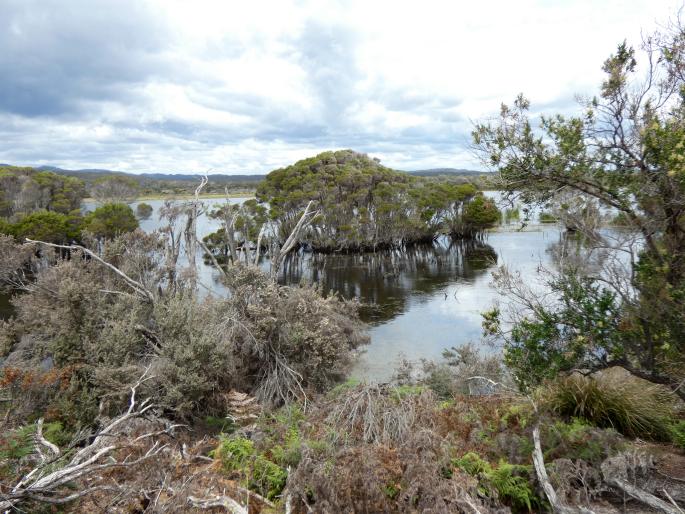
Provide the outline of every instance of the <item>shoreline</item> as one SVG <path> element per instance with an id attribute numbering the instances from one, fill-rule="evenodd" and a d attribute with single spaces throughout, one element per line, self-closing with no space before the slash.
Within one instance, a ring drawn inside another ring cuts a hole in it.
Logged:
<path id="1" fill-rule="evenodd" d="M 151 195 L 145 195 L 137 197 L 133 202 L 139 202 L 149 200 L 183 200 L 192 199 L 196 196 L 193 194 L 155 194 Z M 214 193 L 200 194 L 199 199 L 212 199 L 235 198 L 244 198 L 248 199 L 256 197 L 254 193 L 244 192 L 246 193 L 236 193 L 227 195 L 224 193 Z M 88 202 L 96 202 L 97 200 L 91 197 L 86 197 L 81 201 Z"/>

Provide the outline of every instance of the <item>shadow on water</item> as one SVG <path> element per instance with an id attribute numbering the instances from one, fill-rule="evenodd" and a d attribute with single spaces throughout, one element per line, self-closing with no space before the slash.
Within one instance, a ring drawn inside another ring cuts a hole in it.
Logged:
<path id="1" fill-rule="evenodd" d="M 390 250 L 358 255 L 342 255 L 299 253 L 291 256 L 284 263 L 280 283 L 295 284 L 303 282 L 319 284 L 325 294 L 336 292 L 348 299 L 357 298 L 363 305 L 361 315 L 364 320 L 372 324 L 384 323 L 404 313 L 408 308 L 408 302 L 411 297 L 419 302 L 461 279 L 472 279 L 483 274 L 498 261 L 494 248 L 480 240 L 456 241 L 442 239 L 431 245 L 423 245 L 400 250 Z"/>

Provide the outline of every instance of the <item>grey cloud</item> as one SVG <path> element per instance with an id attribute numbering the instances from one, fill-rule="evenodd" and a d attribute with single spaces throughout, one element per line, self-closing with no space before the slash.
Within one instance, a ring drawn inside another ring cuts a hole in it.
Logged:
<path id="1" fill-rule="evenodd" d="M 160 20 L 164 18 L 137 0 L 62 0 L 54 3 L 35 0 L 4 0 L 0 2 L 0 150 L 0 162 L 71 164 L 82 168 L 127 162 L 141 171 L 154 171 L 167 164 L 144 160 L 145 154 L 169 156 L 164 161 L 203 160 L 219 147 L 237 148 L 243 141 L 256 140 L 265 145 L 276 140 L 294 148 L 353 148 L 373 154 L 412 155 L 418 163 L 440 156 L 447 165 L 453 164 L 456 137 L 470 125 L 453 111 L 460 105 L 460 99 L 374 84 L 362 93 L 357 86 L 366 79 L 354 59 L 361 39 L 352 26 L 309 20 L 298 34 L 283 41 L 283 53 L 307 75 L 307 90 L 317 108 L 305 113 L 252 93 L 237 93 L 215 78 L 193 75 L 195 69 L 185 59 L 211 60 L 238 57 L 249 47 L 258 48 L 263 41 L 238 42 L 229 33 L 190 57 L 174 54 L 175 33 Z M 208 120 L 190 122 L 171 111 L 167 118 L 151 121 L 149 99 L 141 90 L 151 82 L 182 86 L 189 99 L 198 106 L 243 116 L 246 123 L 227 127 Z M 430 123 L 399 129 L 370 124 L 361 127 L 349 119 L 350 108 L 368 101 L 377 102 L 390 111 L 426 115 Z M 112 135 L 102 139 L 64 135 L 72 125 L 103 123 L 112 129 Z M 123 115 L 113 117 L 109 111 L 114 104 Z M 263 172 L 267 169 L 234 170 L 238 172 Z M 181 165 L 174 171 L 185 171 Z"/>
<path id="2" fill-rule="evenodd" d="M 77 1 L 43 2 L 28 0 L 6 0 L 0 4 L 0 67 L 3 79 L 0 83 L 0 110 L 26 116 L 68 116 L 81 110 L 83 100 L 127 99 L 132 84 L 143 83 L 156 72 L 163 73 L 165 66 L 158 53 L 163 47 L 166 35 L 164 28 L 156 20 L 155 14 L 144 8 L 140 2 L 124 0 L 90 3 Z"/>

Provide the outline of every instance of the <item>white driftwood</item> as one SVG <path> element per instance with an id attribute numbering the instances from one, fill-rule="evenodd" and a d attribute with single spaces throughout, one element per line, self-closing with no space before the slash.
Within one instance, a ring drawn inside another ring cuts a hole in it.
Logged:
<path id="1" fill-rule="evenodd" d="M 595 514 L 591 510 L 580 507 L 576 508 L 570 507 L 560 501 L 550 481 L 545 467 L 544 460 L 540 439 L 540 432 L 539 425 L 536 425 L 533 430 L 534 450 L 532 455 L 537 476 L 542 486 L 546 496 L 555 513 L 566 514 L 575 514 L 579 513 L 588 514 Z"/>
<path id="2" fill-rule="evenodd" d="M 651 507 L 667 514 L 682 514 L 682 510 L 676 505 L 675 506 L 635 486 L 623 477 L 616 473 L 611 465 L 612 457 L 604 461 L 601 466 L 602 474 L 605 481 L 610 485 L 618 489 L 629 496 Z"/>
<path id="3" fill-rule="evenodd" d="M 88 486 L 76 493 L 65 487 L 71 482 L 83 477 L 97 478 L 104 469 L 133 467 L 156 455 L 167 446 L 155 442 L 142 457 L 132 460 L 116 461 L 111 454 L 115 450 L 125 447 L 114 442 L 117 436 L 116 429 L 129 419 L 141 416 L 151 408 L 151 404 L 146 400 L 137 405 L 136 400 L 136 390 L 147 379 L 146 372 L 131 389 L 129 408 L 124 414 L 113 419 L 102 429 L 91 443 L 80 450 L 67 462 L 62 462 L 60 449 L 45 440 L 42 434 L 42 420 L 38 422 L 37 435 L 37 448 L 41 461 L 39 465 L 28 473 L 7 493 L 3 495 L 0 501 L 0 511 L 9 512 L 27 499 L 56 504 L 66 503 L 100 490 L 115 489 L 115 487 L 96 483 Z M 177 425 L 164 430 L 138 436 L 133 442 L 171 432 Z M 53 455 L 48 459 L 40 450 L 41 445 L 49 449 Z"/>
<path id="4" fill-rule="evenodd" d="M 193 507 L 203 509 L 211 509 L 219 507 L 223 508 L 234 514 L 248 514 L 248 509 L 244 507 L 239 503 L 233 499 L 227 496 L 217 496 L 210 498 L 200 498 L 192 496 L 188 496 L 188 502 Z"/>

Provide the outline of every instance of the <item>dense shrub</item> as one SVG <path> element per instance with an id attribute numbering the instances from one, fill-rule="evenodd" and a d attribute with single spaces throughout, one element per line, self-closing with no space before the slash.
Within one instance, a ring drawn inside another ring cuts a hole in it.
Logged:
<path id="1" fill-rule="evenodd" d="M 62 244 L 69 243 L 73 240 L 79 238 L 81 220 L 79 216 L 75 216 L 45 210 L 43 211 L 37 211 L 22 217 L 18 221 L 12 225 L 11 232 L 20 240 L 27 238 L 48 242 Z"/>
<path id="2" fill-rule="evenodd" d="M 137 205 L 136 210 L 136 216 L 141 219 L 148 219 L 152 214 L 154 210 L 150 204 L 142 202 Z"/>
<path id="3" fill-rule="evenodd" d="M 9 363 L 23 371 L 40 368 L 73 370 L 68 387 L 56 390 L 50 382 L 36 385 L 40 392 L 17 390 L 17 402 L 24 398 L 24 408 L 38 415 L 59 404 L 61 412 L 79 412 L 69 422 L 87 424 L 92 420 L 93 408 L 109 413 L 118 412 L 128 397 L 128 386 L 149 366 L 152 379 L 143 385 L 158 405 L 177 418 L 226 414 L 225 395 L 231 388 L 254 393 L 267 404 L 278 404 L 304 398 L 341 380 L 349 369 L 355 349 L 368 341 L 355 304 L 333 297 L 325 298 L 313 287 L 279 287 L 258 269 L 237 267 L 229 285 L 232 292 L 229 298 L 201 297 L 186 287 L 167 286 L 164 251 L 155 235 L 126 234 L 104 244 L 102 256 L 155 293 L 153 302 L 138 294 L 129 294 L 131 288 L 116 274 L 78 252 L 38 271 L 28 291 L 12 299 L 17 313 L 1 342 Z M 3 256 L 9 274 L 20 261 Z M 27 248 L 7 243 L 11 253 Z"/>
<path id="4" fill-rule="evenodd" d="M 127 232 L 130 232 L 138 228 L 139 224 L 132 210 L 128 205 L 120 203 L 104 204 L 86 215 L 83 228 L 93 234 L 97 237 L 110 239 Z"/>

